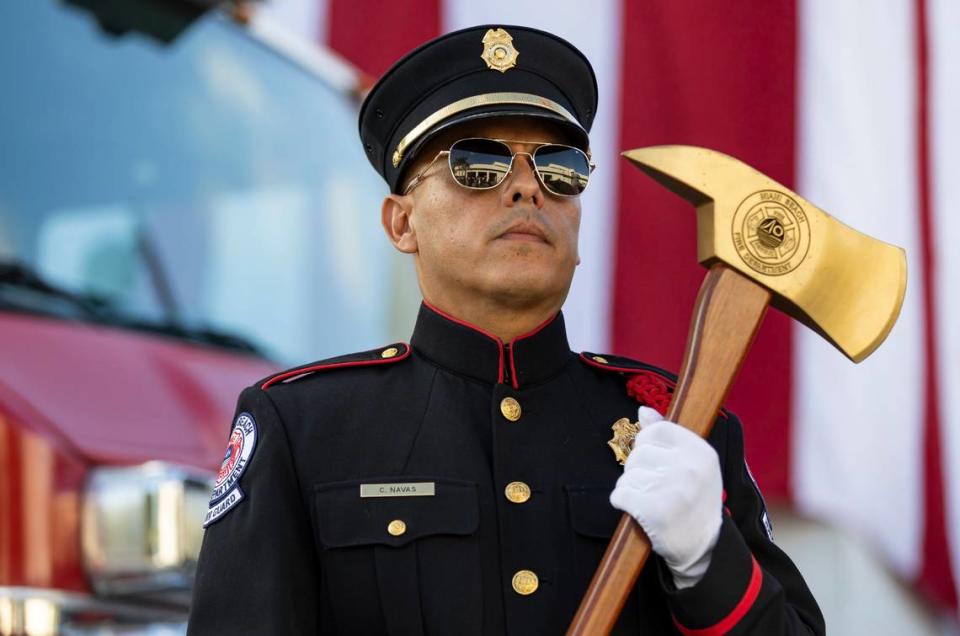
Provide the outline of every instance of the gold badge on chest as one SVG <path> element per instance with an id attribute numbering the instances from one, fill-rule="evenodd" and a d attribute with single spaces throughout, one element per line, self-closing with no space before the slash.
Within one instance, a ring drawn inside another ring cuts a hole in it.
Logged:
<path id="1" fill-rule="evenodd" d="M 621 418 L 614 423 L 611 427 L 613 431 L 613 438 L 607 442 L 608 446 L 612 449 L 615 455 L 615 459 L 622 465 L 624 465 L 632 449 L 634 440 L 639 431 L 639 424 L 630 422 L 629 418 Z"/>
<path id="2" fill-rule="evenodd" d="M 484 48 L 482 58 L 487 64 L 488 68 L 502 72 L 506 71 L 516 66 L 516 62 L 519 54 L 512 42 L 512 36 L 503 29 L 489 29 L 484 36 L 482 41 Z"/>

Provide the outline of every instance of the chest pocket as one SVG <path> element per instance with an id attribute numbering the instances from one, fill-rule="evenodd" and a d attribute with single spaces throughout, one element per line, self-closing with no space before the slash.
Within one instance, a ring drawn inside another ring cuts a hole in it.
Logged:
<path id="1" fill-rule="evenodd" d="M 567 485 L 565 489 L 573 536 L 574 565 L 579 589 L 585 592 L 599 564 L 623 513 L 610 504 L 609 497 L 613 484 L 607 486 L 597 485 Z M 661 629 L 640 629 L 638 625 L 639 609 L 638 598 L 648 599 L 647 604 L 653 603 L 648 600 L 662 598 L 652 562 L 646 567 L 637 584 L 638 593 L 631 594 L 626 600 L 619 619 L 610 632 L 611 636 L 622 634 L 651 633 L 675 633 L 667 618 Z M 658 613 L 657 620 L 662 622 L 662 617 Z"/>
<path id="2" fill-rule="evenodd" d="M 610 486 L 595 486 L 567 485 L 565 489 L 571 526 L 573 533 L 573 546 L 575 570 L 579 585 L 585 589 L 601 560 L 608 543 L 622 514 L 609 503 Z"/>
<path id="3" fill-rule="evenodd" d="M 613 533 L 620 519 L 622 513 L 611 505 L 609 501 L 611 487 L 603 486 L 566 486 L 566 490 L 572 527 L 574 532 L 584 537 L 609 540 Z"/>
<path id="4" fill-rule="evenodd" d="M 420 634 L 433 633 L 478 633 L 482 621 L 479 538 L 479 506 L 477 486 L 474 482 L 422 476 L 392 476 L 317 485 L 314 490 L 314 522 L 327 596 L 340 631 L 359 633 Z M 433 484 L 434 495 L 361 497 L 361 484 L 394 485 L 425 482 Z"/>
<path id="5" fill-rule="evenodd" d="M 623 513 L 610 505 L 610 492 L 614 487 L 610 486 L 564 486 L 572 531 L 574 569 L 577 579 L 576 585 L 583 595 L 597 569 Z M 674 633 L 671 627 L 662 632 L 657 630 L 640 630 L 637 624 L 638 610 L 638 594 L 631 594 L 627 599 L 616 623 L 610 631 L 610 635 L 645 633 Z M 637 586 L 645 586 L 652 568 L 648 565 Z M 655 588 L 644 592 L 652 598 L 661 596 L 659 589 Z"/>

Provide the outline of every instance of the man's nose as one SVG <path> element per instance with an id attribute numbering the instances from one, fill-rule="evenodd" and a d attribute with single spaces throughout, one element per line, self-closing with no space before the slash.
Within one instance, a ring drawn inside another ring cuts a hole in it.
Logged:
<path id="1" fill-rule="evenodd" d="M 542 208 L 544 201 L 544 194 L 541 185 L 532 165 L 532 158 L 524 153 L 518 153 L 514 159 L 511 173 L 507 176 L 507 181 L 504 185 L 502 196 L 504 206 L 509 207 L 522 202 L 530 202 L 538 209 Z"/>

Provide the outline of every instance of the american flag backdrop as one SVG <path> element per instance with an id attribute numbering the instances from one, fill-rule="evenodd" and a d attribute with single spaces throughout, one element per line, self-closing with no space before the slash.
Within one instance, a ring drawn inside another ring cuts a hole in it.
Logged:
<path id="1" fill-rule="evenodd" d="M 596 68 L 601 102 L 591 138 L 598 169 L 583 199 L 580 266 L 565 311 L 574 348 L 623 353 L 676 371 L 679 366 L 693 302 L 705 271 L 696 263 L 694 210 L 617 157 L 621 150 L 666 142 L 715 148 L 746 161 L 853 227 L 908 250 L 909 285 L 901 318 L 884 346 L 859 366 L 849 362 L 818 336 L 771 309 L 727 404 L 745 420 L 749 463 L 767 498 L 787 503 L 802 514 L 833 522 L 861 536 L 902 580 L 917 587 L 932 604 L 956 613 L 960 534 L 960 222 L 960 156 L 960 3 L 956 0 L 588 0 L 519 1 L 423 0 L 277 0 L 267 10 L 302 34 L 329 47 L 375 78 L 409 49 L 443 32 L 477 24 L 524 24 L 557 33 L 584 51 Z"/>

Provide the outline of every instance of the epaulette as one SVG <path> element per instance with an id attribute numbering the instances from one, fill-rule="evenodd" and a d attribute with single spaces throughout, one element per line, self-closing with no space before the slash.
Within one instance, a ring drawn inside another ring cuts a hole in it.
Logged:
<path id="1" fill-rule="evenodd" d="M 400 342 L 366 351 L 348 354 L 306 364 L 277 373 L 261 380 L 258 384 L 262 390 L 279 383 L 288 383 L 317 372 L 350 367 L 380 365 L 396 363 L 409 357 L 412 350 L 407 343 Z"/>
<path id="2" fill-rule="evenodd" d="M 676 375 L 655 366 L 622 356 L 607 354 L 598 354 L 584 351 L 579 354 L 581 361 L 590 366 L 608 371 L 630 374 L 647 373 L 658 376 L 671 388 L 675 386 L 677 379 Z"/>
<path id="3" fill-rule="evenodd" d="M 597 354 L 590 352 L 581 352 L 579 356 L 582 362 L 592 367 L 610 372 L 619 373 L 627 378 L 626 385 L 626 392 L 641 404 L 655 409 L 665 416 L 678 380 L 676 375 L 652 365 L 625 357 L 607 354 Z M 720 415 L 725 418 L 729 415 L 721 407 Z"/>

